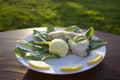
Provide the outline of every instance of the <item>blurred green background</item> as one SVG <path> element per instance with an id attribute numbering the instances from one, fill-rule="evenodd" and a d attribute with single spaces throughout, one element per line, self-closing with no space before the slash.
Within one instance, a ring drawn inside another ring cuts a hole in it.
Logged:
<path id="1" fill-rule="evenodd" d="M 81 27 L 82 28 L 86 28 L 86 29 L 92 26 L 97 30 L 114 34 L 120 35 L 120 0 L 0 0 L 0 31 L 14 30 L 17 29 L 28 28 L 35 27 L 52 25 L 55 26 L 60 26 L 65 27 L 73 25 L 77 25 Z"/>

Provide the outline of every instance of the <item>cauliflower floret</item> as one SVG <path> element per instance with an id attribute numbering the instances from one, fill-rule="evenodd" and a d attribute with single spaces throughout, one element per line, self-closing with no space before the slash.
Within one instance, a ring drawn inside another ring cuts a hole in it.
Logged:
<path id="1" fill-rule="evenodd" d="M 53 39 L 49 45 L 49 52 L 52 54 L 54 54 L 60 57 L 62 57 L 66 56 L 66 55 L 68 52 L 69 48 L 67 42 L 61 39 Z"/>
<path id="2" fill-rule="evenodd" d="M 68 43 L 69 44 L 71 51 L 72 49 L 72 53 L 79 55 L 79 56 L 84 57 L 88 55 L 89 54 L 85 51 L 88 49 L 89 45 L 89 40 L 87 39 L 83 41 L 79 42 L 76 42 L 70 39 L 69 38 Z"/>

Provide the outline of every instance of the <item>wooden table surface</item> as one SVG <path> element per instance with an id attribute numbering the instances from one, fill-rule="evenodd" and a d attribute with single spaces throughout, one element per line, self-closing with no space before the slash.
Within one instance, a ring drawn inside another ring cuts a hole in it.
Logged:
<path id="1" fill-rule="evenodd" d="M 0 32 L 0 80 L 120 80 L 120 46 L 120 36 L 112 34 L 96 31 L 95 34 L 97 36 L 102 39 L 103 39 L 108 42 L 107 47 L 106 45 L 107 51 L 105 58 L 100 64 L 93 68 L 89 70 L 83 72 L 70 75 L 56 75 L 46 74 L 34 71 L 27 68 L 22 65 L 16 58 L 14 54 L 14 49 L 16 45 L 17 41 L 18 40 L 22 39 L 27 36 L 31 34 L 34 28 L 27 28 L 29 29 L 24 29 L 12 31 Z"/>

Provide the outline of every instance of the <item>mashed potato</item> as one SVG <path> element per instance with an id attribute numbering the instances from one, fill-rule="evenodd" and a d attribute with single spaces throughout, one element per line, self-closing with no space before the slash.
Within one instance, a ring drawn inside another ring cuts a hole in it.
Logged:
<path id="1" fill-rule="evenodd" d="M 66 56 L 66 55 L 68 52 L 69 48 L 67 42 L 61 39 L 53 39 L 49 45 L 49 52 L 52 54 L 54 54 L 60 57 L 62 57 Z"/>

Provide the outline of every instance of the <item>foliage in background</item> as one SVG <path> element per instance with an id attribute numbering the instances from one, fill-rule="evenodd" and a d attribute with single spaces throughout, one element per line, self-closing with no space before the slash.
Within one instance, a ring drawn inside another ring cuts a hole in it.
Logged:
<path id="1" fill-rule="evenodd" d="M 92 26 L 97 30 L 111 33 L 120 35 L 120 8 L 120 0 L 0 0 L 0 31 L 12 30 L 17 29 L 32 27 L 45 26 L 51 25 L 55 26 L 59 26 L 66 27 L 72 25 L 77 25 L 82 27 L 80 28 L 88 28 Z"/>

